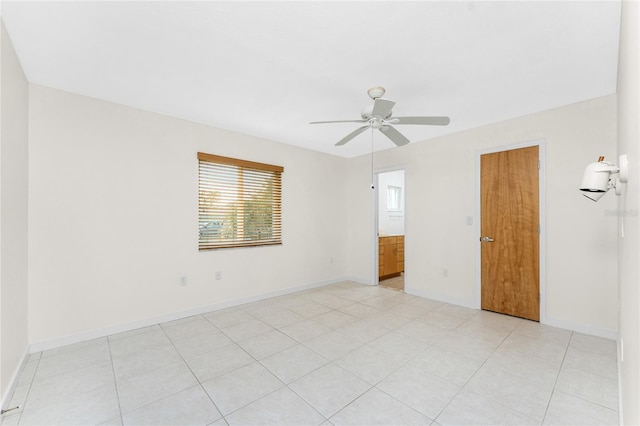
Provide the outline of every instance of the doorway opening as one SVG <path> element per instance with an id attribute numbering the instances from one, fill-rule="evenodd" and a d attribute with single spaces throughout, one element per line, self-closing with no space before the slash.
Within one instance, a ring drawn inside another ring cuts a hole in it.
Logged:
<path id="1" fill-rule="evenodd" d="M 405 202 L 406 198 L 405 177 L 405 169 L 377 173 L 377 208 L 376 221 L 377 225 L 378 277 L 378 285 L 397 290 L 404 291 L 405 255 Z"/>

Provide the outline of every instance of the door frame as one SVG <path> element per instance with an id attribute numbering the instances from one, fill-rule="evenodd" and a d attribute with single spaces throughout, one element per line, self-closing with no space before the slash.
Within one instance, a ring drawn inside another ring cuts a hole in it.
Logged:
<path id="1" fill-rule="evenodd" d="M 547 323 L 546 294 L 546 206 L 545 202 L 546 198 L 545 184 L 546 166 L 546 142 L 543 138 L 531 141 L 482 149 L 475 151 L 475 202 L 474 241 L 477 244 L 475 252 L 475 299 L 474 304 L 477 309 L 481 309 L 481 245 L 479 241 L 481 230 L 481 165 L 480 161 L 482 155 L 530 147 L 538 145 L 540 165 L 539 170 L 539 224 L 540 228 L 539 241 L 539 278 L 540 304 L 540 318 L 539 322 L 543 324 Z"/>
<path id="2" fill-rule="evenodd" d="M 406 249 L 407 245 L 406 241 L 407 231 L 407 206 L 406 202 L 407 184 L 407 165 L 400 165 L 383 168 L 377 168 L 373 170 L 373 180 L 375 187 L 372 191 L 372 241 L 373 245 L 372 274 L 372 285 L 379 285 L 379 246 L 378 239 L 379 217 L 379 174 L 403 170 L 404 172 L 404 186 L 405 208 L 403 213 L 405 242 L 405 270 L 404 274 L 405 284 L 405 293 L 407 288 L 406 259 Z"/>

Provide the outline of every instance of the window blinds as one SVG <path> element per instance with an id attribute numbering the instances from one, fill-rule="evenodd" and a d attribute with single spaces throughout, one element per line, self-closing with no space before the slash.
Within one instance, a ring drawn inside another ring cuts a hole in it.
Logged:
<path id="1" fill-rule="evenodd" d="M 198 187 L 199 199 L 199 250 L 223 248 L 281 244 L 282 221 L 281 216 L 281 176 L 283 167 L 218 156 L 198 152 L 199 168 L 199 183 Z"/>

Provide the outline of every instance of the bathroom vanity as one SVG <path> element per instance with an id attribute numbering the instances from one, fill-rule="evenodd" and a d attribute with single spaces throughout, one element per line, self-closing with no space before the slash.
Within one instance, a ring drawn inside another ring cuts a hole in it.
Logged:
<path id="1" fill-rule="evenodd" d="M 379 236 L 379 279 L 381 280 L 395 276 L 399 276 L 404 270 L 404 235 L 395 235 L 391 236 Z"/>

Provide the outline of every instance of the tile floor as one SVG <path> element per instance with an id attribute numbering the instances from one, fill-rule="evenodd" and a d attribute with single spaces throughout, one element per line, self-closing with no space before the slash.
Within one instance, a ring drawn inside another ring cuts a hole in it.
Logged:
<path id="1" fill-rule="evenodd" d="M 381 281 L 379 281 L 378 285 L 386 288 L 404 291 L 404 275 L 399 275 L 401 276 L 390 278 L 388 278 Z"/>
<path id="2" fill-rule="evenodd" d="M 5 414 L 1 425 L 162 425 L 321 425 L 423 424 L 444 425 L 505 424 L 513 425 L 556 424 L 561 425 L 618 424 L 617 366 L 614 342 L 507 316 L 450 305 L 375 286 L 345 282 L 119 334 L 30 355 L 11 402 L 23 408 Z"/>

